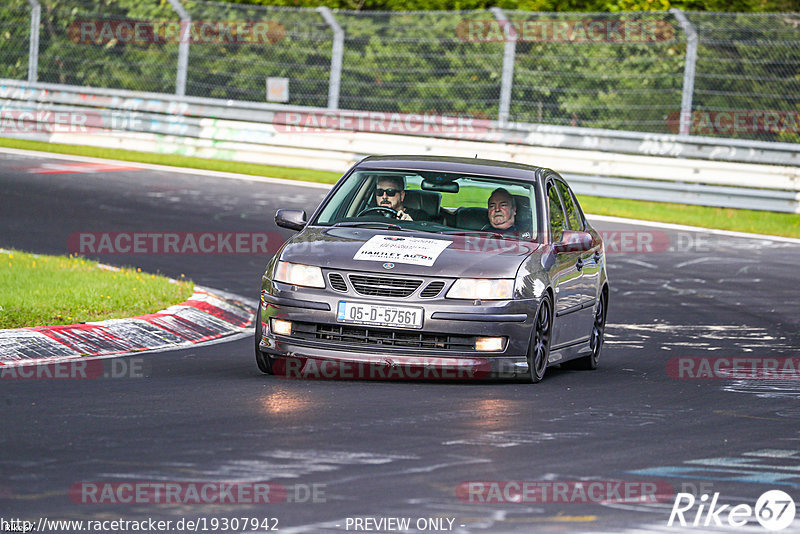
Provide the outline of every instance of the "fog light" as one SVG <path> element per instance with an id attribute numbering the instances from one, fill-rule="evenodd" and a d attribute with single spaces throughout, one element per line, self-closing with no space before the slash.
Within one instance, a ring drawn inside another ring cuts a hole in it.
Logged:
<path id="1" fill-rule="evenodd" d="M 501 351 L 503 347 L 503 337 L 480 337 L 476 339 L 475 346 L 475 351 L 483 351 L 487 352 L 494 351 Z"/>
<path id="2" fill-rule="evenodd" d="M 283 335 L 287 336 L 291 335 L 292 329 L 292 325 L 291 321 L 282 320 L 273 318 L 271 321 L 271 328 L 272 332 L 279 335 Z"/>

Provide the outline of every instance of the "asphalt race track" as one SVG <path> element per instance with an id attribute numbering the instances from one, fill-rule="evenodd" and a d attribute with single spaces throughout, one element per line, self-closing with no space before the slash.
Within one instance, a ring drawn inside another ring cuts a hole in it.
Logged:
<path id="1" fill-rule="evenodd" d="M 89 380 L 1 380 L 0 507 L 3 518 L 99 520 L 124 519 L 277 518 L 279 532 L 354 532 L 357 519 L 411 518 L 410 532 L 468 532 L 577 532 L 666 531 L 676 492 L 693 493 L 699 501 L 684 516 L 693 522 L 703 494 L 719 493 L 717 504 L 754 504 L 765 490 L 782 489 L 800 503 L 800 372 L 788 378 L 704 378 L 676 375 L 678 359 L 749 358 L 796 358 L 800 344 L 800 244 L 601 222 L 594 226 L 616 234 L 617 251 L 607 245 L 611 292 L 606 345 L 598 371 L 550 370 L 540 385 L 516 383 L 290 380 L 262 375 L 255 366 L 251 337 L 178 351 L 132 355 L 145 365 L 146 377 Z M 70 235 L 83 232 L 263 232 L 290 235 L 272 222 L 275 208 L 315 209 L 325 190 L 159 171 L 68 167 L 70 173 L 42 174 L 42 169 L 61 170 L 66 161 L 0 153 L 0 246 L 47 254 L 68 254 Z M 269 504 L 124 503 L 92 505 L 69 491 L 82 483 L 271 481 L 286 487 L 287 500 Z M 266 254 L 89 254 L 106 263 L 135 266 L 257 299 Z M 620 502 L 619 496 L 581 498 L 575 481 L 596 482 L 604 490 L 623 480 L 633 487 L 658 487 L 655 502 Z M 508 482 L 569 483 L 570 492 L 550 499 L 523 498 Z M 501 490 L 488 502 L 463 490 L 470 481 L 494 481 Z M 767 532 L 752 516 L 744 531 Z M 714 531 L 743 531 L 726 525 L 727 510 L 719 516 L 725 526 Z M 673 529 L 696 533 L 712 528 L 700 526 Z M 800 518 L 784 532 L 800 531 Z M 265 531 L 240 527 L 234 531 Z"/>

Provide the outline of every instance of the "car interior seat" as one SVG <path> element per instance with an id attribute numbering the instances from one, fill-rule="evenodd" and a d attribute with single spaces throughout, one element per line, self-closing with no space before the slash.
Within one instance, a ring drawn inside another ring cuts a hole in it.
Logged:
<path id="1" fill-rule="evenodd" d="M 520 232 L 532 232 L 532 218 L 530 202 L 530 198 L 522 195 L 513 195 L 516 206 L 516 210 L 515 223 Z"/>
<path id="2" fill-rule="evenodd" d="M 438 222 L 442 220 L 441 209 L 441 203 L 442 197 L 441 193 L 437 192 L 417 190 L 406 190 L 403 203 L 404 207 L 412 209 L 421 210 L 427 213 L 431 220 Z"/>
<path id="3" fill-rule="evenodd" d="M 488 224 L 488 212 L 487 208 L 479 207 L 459 207 L 455 213 L 455 227 L 467 230 L 481 230 L 484 226 Z"/>

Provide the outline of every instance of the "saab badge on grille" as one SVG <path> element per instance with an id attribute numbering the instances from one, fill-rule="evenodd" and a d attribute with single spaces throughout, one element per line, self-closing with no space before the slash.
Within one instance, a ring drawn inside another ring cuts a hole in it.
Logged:
<path id="1" fill-rule="evenodd" d="M 392 269 L 396 266 L 395 265 L 394 263 L 386 262 L 388 263 L 384 263 L 383 266 L 386 269 Z"/>

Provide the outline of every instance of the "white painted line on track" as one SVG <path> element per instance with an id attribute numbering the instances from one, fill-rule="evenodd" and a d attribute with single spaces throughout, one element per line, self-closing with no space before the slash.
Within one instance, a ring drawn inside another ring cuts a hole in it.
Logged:
<path id="1" fill-rule="evenodd" d="M 675 267 L 680 269 L 687 266 L 710 261 L 716 261 L 716 258 L 710 257 L 702 257 L 694 259 L 675 264 Z"/>
<path id="2" fill-rule="evenodd" d="M 119 160 L 71 155 L 29 150 L 0 147 L 0 153 L 36 157 L 114 164 L 123 161 L 141 169 L 188 174 L 239 180 L 322 189 L 330 189 L 333 185 L 311 182 L 216 171 L 153 164 L 149 164 Z M 707 233 L 717 235 L 751 239 L 767 240 L 795 244 L 800 244 L 800 239 L 779 236 L 749 233 L 660 222 L 601 215 L 587 214 L 591 220 L 608 222 Z"/>
<path id="3" fill-rule="evenodd" d="M 75 161 L 118 165 L 123 162 L 139 169 L 197 175 L 221 178 L 274 184 L 279 185 L 290 185 L 323 189 L 330 189 L 333 184 L 329 184 L 260 176 L 227 172 L 155 164 L 141 163 L 133 161 L 99 158 L 38 151 L 0 147 L 0 153 L 32 157 L 39 157 Z"/>
<path id="4" fill-rule="evenodd" d="M 617 223 L 629 224 L 678 230 L 709 233 L 716 235 L 783 242 L 795 244 L 800 244 L 800 239 L 780 236 L 768 235 L 733 231 L 668 223 L 601 215 L 586 214 L 587 218 L 598 221 Z"/>

